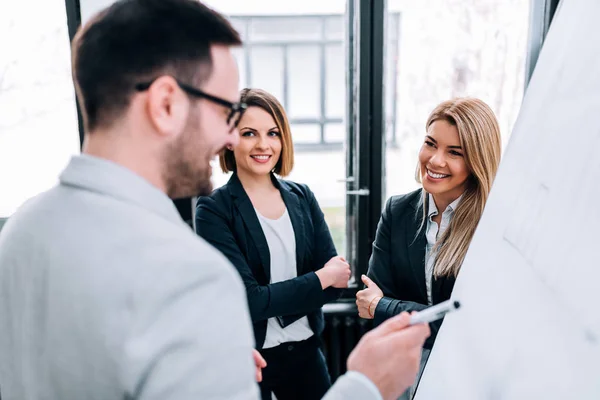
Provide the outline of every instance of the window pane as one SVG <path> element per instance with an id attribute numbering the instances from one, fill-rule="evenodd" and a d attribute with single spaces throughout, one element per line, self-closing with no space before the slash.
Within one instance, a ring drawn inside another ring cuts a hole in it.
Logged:
<path id="1" fill-rule="evenodd" d="M 344 143 L 346 135 L 345 125 L 342 123 L 329 123 L 325 125 L 324 135 L 326 142 L 331 143 Z"/>
<path id="2" fill-rule="evenodd" d="M 233 27 L 237 30 L 241 37 L 242 41 L 245 41 L 249 39 L 246 35 L 246 31 L 247 19 L 243 18 L 231 18 L 230 21 Z"/>
<path id="3" fill-rule="evenodd" d="M 340 73 L 344 68 L 345 62 L 345 54 L 343 46 L 341 45 L 328 45 L 326 48 L 326 74 L 325 78 L 326 84 L 326 90 L 325 94 L 326 100 L 326 113 L 329 118 L 343 118 L 346 106 L 346 98 L 345 75 Z"/>
<path id="4" fill-rule="evenodd" d="M 388 146 L 386 153 L 387 196 L 406 193 L 418 187 L 414 179 L 417 157 L 425 131 L 424 125 L 429 114 L 438 103 L 454 97 L 467 96 L 480 98 L 490 106 L 496 115 L 500 124 L 503 143 L 507 142 L 520 107 L 523 94 L 530 0 L 427 0 L 427 8 L 419 2 L 409 2 L 401 0 L 389 0 L 386 39 L 386 94 L 392 94 L 391 85 L 395 86 L 395 96 L 386 98 L 386 118 L 389 122 L 387 135 L 390 139 L 392 127 L 396 127 L 397 147 Z M 397 23 L 393 18 L 393 14 L 400 14 Z M 400 40 L 393 42 L 396 35 Z"/>
<path id="5" fill-rule="evenodd" d="M 288 80 L 289 92 L 289 97 L 288 112 L 291 118 L 320 118 L 321 112 L 320 77 L 321 79 L 320 66 L 320 48 L 317 46 L 288 46 L 289 74 Z M 340 74 L 344 75 L 339 69 Z"/>
<path id="6" fill-rule="evenodd" d="M 250 49 L 251 67 L 251 81 L 250 85 L 255 88 L 260 88 L 269 92 L 279 99 L 284 104 L 283 85 L 283 75 L 284 71 L 283 54 L 283 49 L 280 47 L 270 46 L 266 47 L 254 46 Z"/>
<path id="7" fill-rule="evenodd" d="M 0 2 L 0 38 L 4 38 L 0 58 L 0 192 L 0 217 L 8 217 L 27 199 L 55 185 L 59 173 L 65 166 L 71 155 L 79 152 L 79 140 L 74 92 L 70 69 L 70 53 L 64 0 L 37 0 L 28 2 Z"/>
<path id="8" fill-rule="evenodd" d="M 326 35 L 327 39 L 337 39 L 341 40 L 344 39 L 345 33 L 345 28 L 344 23 L 343 16 L 335 16 L 327 18 L 325 27 Z"/>
<path id="9" fill-rule="evenodd" d="M 270 42 L 309 40 L 319 40 L 322 36 L 322 18 L 318 17 L 309 17 L 296 16 L 292 17 L 263 17 L 261 18 L 255 17 L 251 19 L 250 28 L 250 41 L 255 42 L 265 41 Z"/>
<path id="10" fill-rule="evenodd" d="M 396 125 L 395 125 L 397 109 L 396 105 L 397 99 L 397 78 L 400 73 L 398 62 L 397 64 L 399 51 L 398 40 L 400 13 L 396 12 L 390 12 L 387 16 L 387 28 L 385 34 L 386 46 L 384 71 L 385 71 L 384 101 L 386 114 L 386 139 L 388 144 L 395 145 Z"/>
<path id="11" fill-rule="evenodd" d="M 246 59 L 244 49 L 240 48 L 234 48 L 232 51 L 237 63 L 239 72 L 239 84 L 240 88 L 245 88 L 249 86 L 248 81 L 248 69 L 246 63 Z"/>
<path id="12" fill-rule="evenodd" d="M 314 144 L 320 142 L 320 137 L 321 133 L 320 126 L 315 124 L 291 124 L 290 128 L 293 136 L 294 144 Z"/>

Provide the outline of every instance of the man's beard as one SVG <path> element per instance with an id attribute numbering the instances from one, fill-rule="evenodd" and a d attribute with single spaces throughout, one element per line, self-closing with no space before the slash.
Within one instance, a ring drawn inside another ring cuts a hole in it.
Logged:
<path id="1" fill-rule="evenodd" d="M 165 168 L 163 173 L 168 195 L 171 199 L 210 195 L 212 191 L 213 187 L 211 179 L 212 169 L 209 163 L 211 154 L 209 149 L 204 146 L 198 146 L 196 150 L 191 139 L 194 135 L 188 124 L 188 128 L 184 131 L 177 141 L 167 148 L 165 152 L 164 163 Z"/>
<path id="2" fill-rule="evenodd" d="M 173 147 L 169 152 L 167 167 L 165 173 L 165 179 L 167 190 L 167 194 L 171 199 L 210 195 L 212 191 L 213 187 L 211 179 L 211 169 L 209 165 L 204 166 L 200 166 L 198 160 L 186 157 L 184 149 L 175 150 Z"/>

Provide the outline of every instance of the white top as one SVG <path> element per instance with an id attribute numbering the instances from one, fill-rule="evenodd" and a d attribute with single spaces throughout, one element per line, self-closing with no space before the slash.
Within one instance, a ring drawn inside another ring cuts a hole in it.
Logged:
<path id="1" fill-rule="evenodd" d="M 296 251 L 295 234 L 293 228 L 287 209 L 281 217 L 275 220 L 266 218 L 255 209 L 269 248 L 270 256 L 271 276 L 270 283 L 274 283 L 292 279 L 297 277 Z M 265 342 L 262 348 L 271 348 L 287 342 L 300 341 L 305 340 L 312 336 L 313 332 L 309 325 L 307 316 L 302 318 L 289 325 L 285 328 L 281 327 L 277 319 L 273 317 L 268 320 Z"/>
<path id="2" fill-rule="evenodd" d="M 451 220 L 455 210 L 459 203 L 462 197 L 462 195 L 447 206 L 442 215 L 441 223 L 439 227 L 436 222 L 432 220 L 433 217 L 439 214 L 432 195 L 428 194 L 429 198 L 428 203 L 428 214 L 426 232 L 427 243 L 425 255 L 425 273 L 428 302 L 429 305 L 433 304 L 432 299 L 432 279 L 434 264 L 437 254 L 432 254 L 432 250 L 437 240 L 437 238 L 443 234 L 447 228 Z"/>

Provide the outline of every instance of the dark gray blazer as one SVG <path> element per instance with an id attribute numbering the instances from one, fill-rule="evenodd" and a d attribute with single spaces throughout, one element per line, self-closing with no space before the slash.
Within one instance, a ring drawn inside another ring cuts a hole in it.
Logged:
<path id="1" fill-rule="evenodd" d="M 423 217 L 422 190 L 420 189 L 405 195 L 392 196 L 387 202 L 378 225 L 375 241 L 367 275 L 381 288 L 385 297 L 379 301 L 375 311 L 375 324 L 379 324 L 385 320 L 404 311 L 410 312 L 423 310 L 428 307 L 425 275 L 426 225 L 419 231 Z M 432 284 L 432 295 L 433 303 L 437 304 L 450 298 L 455 281 L 455 278 L 434 278 Z M 432 332 L 424 347 L 431 348 L 442 321 L 440 321 L 430 324 Z"/>
<path id="2" fill-rule="evenodd" d="M 297 278 L 270 284 L 270 255 L 268 245 L 257 216 L 252 204 L 236 174 L 233 174 L 228 183 L 216 190 L 208 197 L 200 197 L 197 203 L 195 221 L 196 232 L 225 255 L 238 270 L 246 287 L 248 302 L 252 319 L 257 347 L 261 349 L 265 339 L 268 319 L 276 316 L 283 328 L 304 316 L 308 317 L 309 324 L 314 333 L 318 335 L 323 331 L 324 321 L 321 307 L 326 303 L 336 299 L 340 296 L 342 290 L 331 288 L 323 290 L 315 271 L 323 267 L 325 263 L 337 254 L 331 235 L 321 210 L 313 194 L 306 185 L 278 179 L 272 176 L 273 183 L 278 188 L 285 203 L 294 229 L 296 245 Z"/>

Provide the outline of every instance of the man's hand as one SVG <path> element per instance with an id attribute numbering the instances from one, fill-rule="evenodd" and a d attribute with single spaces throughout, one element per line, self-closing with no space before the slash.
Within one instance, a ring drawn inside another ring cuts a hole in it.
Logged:
<path id="1" fill-rule="evenodd" d="M 362 275 L 361 278 L 363 282 L 368 288 L 361 290 L 357 292 L 356 297 L 356 303 L 358 308 L 358 312 L 360 317 L 366 319 L 370 319 L 374 318 L 375 307 L 376 308 L 379 301 L 383 296 L 383 293 L 379 287 L 369 278 L 365 275 Z"/>
<path id="2" fill-rule="evenodd" d="M 264 359 L 260 353 L 255 349 L 253 351 L 253 357 L 255 362 L 256 370 L 256 380 L 259 384 L 262 380 L 262 369 L 266 367 L 267 365 L 266 361 Z"/>
<path id="3" fill-rule="evenodd" d="M 347 368 L 361 373 L 368 377 L 378 388 L 384 400 L 397 399 L 414 381 L 419 370 L 422 347 L 426 339 L 430 334 L 429 326 L 424 324 L 409 326 L 410 318 L 409 314 L 405 312 L 386 321 L 381 325 L 363 336 L 348 358 Z"/>

